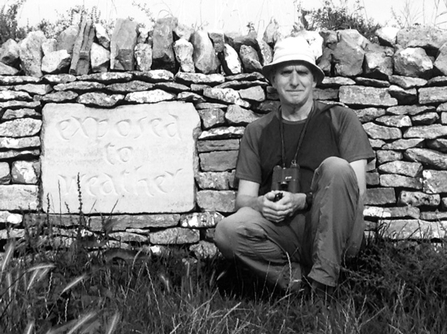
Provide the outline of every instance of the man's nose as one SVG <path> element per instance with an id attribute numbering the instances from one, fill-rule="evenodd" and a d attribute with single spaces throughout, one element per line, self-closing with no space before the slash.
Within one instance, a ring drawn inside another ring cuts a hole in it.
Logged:
<path id="1" fill-rule="evenodd" d="M 299 77 L 297 72 L 296 71 L 292 71 L 290 78 L 290 84 L 294 86 L 300 85 L 299 84 Z"/>

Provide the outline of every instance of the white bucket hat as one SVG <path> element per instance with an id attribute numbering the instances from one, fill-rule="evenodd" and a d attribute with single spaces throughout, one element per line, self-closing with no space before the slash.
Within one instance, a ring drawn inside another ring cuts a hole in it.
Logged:
<path id="1" fill-rule="evenodd" d="M 321 83 L 324 77 L 324 72 L 316 64 L 315 57 L 307 41 L 302 37 L 288 37 L 279 41 L 275 44 L 273 61 L 263 67 L 262 72 L 264 76 L 270 80 L 272 71 L 276 65 L 286 62 L 293 61 L 302 61 L 309 65 L 311 69 L 317 84 Z"/>

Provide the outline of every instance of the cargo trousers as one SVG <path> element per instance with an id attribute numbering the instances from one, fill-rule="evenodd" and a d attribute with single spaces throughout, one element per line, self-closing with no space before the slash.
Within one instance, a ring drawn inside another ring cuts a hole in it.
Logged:
<path id="1" fill-rule="evenodd" d="M 260 212 L 248 207 L 243 207 L 218 223 L 215 233 L 215 244 L 224 256 L 246 266 L 263 279 L 284 289 L 291 288 L 295 282 L 301 282 L 303 275 L 319 283 L 332 287 L 336 286 L 344 257 L 356 256 L 361 246 L 364 232 L 363 202 L 359 195 L 359 188 L 355 173 L 348 161 L 335 157 L 329 157 L 323 161 L 315 171 L 312 181 L 313 204 L 309 210 L 299 212 L 280 223 L 274 223 L 264 218 Z"/>

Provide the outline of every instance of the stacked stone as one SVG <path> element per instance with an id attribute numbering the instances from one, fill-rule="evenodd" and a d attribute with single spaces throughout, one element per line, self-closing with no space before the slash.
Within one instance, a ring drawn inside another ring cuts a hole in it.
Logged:
<path id="1" fill-rule="evenodd" d="M 240 141 L 246 125 L 278 107 L 279 101 L 276 92 L 259 72 L 263 64 L 271 62 L 271 47 L 278 37 L 277 25 L 271 24 L 261 40 L 252 33 L 241 37 L 217 32 L 190 31 L 171 18 L 158 21 L 152 31 L 139 30 L 132 21 L 119 21 L 111 40 L 100 26 L 85 21 L 78 27 L 70 27 L 56 40 L 48 41 L 38 32 L 32 33 L 18 45 L 8 40 L 0 49 L 0 152 L 0 239 L 24 236 L 24 226 L 39 226 L 41 222 L 49 218 L 55 229 L 56 242 L 68 244 L 81 217 L 42 214 L 39 180 L 40 133 L 45 130 L 41 117 L 42 107 L 49 103 L 77 103 L 100 108 L 111 108 L 121 105 L 181 101 L 194 104 L 203 124 L 197 140 L 198 165 L 196 174 L 197 194 L 197 211 L 177 214 L 115 215 L 109 218 L 87 217 L 90 234 L 106 229 L 112 243 L 124 248 L 142 245 L 190 244 L 192 251 L 202 254 L 213 254 L 216 250 L 212 243 L 213 227 L 226 215 L 234 212 L 236 189 L 234 174 Z M 341 103 L 354 109 L 362 123 L 376 152 L 376 158 L 369 166 L 365 216 L 370 228 L 383 224 L 386 235 L 397 238 L 410 236 L 435 238 L 444 237 L 447 223 L 447 63 L 445 52 L 447 35 L 441 31 L 418 29 L 404 30 L 383 29 L 378 32 L 379 44 L 373 44 L 354 30 L 315 33 L 302 31 L 294 34 L 303 34 L 310 42 L 327 76 L 316 92 L 316 97 L 329 103 Z M 24 75 L 19 76 L 19 63 Z"/>

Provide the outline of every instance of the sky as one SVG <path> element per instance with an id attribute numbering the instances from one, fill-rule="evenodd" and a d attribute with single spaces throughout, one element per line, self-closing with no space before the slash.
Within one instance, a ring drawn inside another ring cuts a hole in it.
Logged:
<path id="1" fill-rule="evenodd" d="M 131 3 L 147 3 L 154 17 L 163 17 L 171 14 L 178 18 L 180 22 L 189 26 L 202 27 L 208 30 L 217 30 L 247 32 L 247 22 L 253 22 L 258 33 L 263 33 L 271 18 L 275 18 L 284 30 L 290 29 L 297 18 L 295 9 L 297 4 L 301 4 L 304 9 L 312 9 L 320 6 L 323 0 L 26 0 L 20 14 L 19 22 L 23 25 L 27 23 L 33 25 L 45 18 L 53 21 L 59 14 L 63 14 L 68 9 L 76 5 L 95 6 L 100 9 L 102 18 L 113 20 L 120 17 L 134 17 L 139 23 L 146 19 L 145 14 Z M 447 20 L 447 14 L 439 15 L 446 10 L 447 0 L 333 0 L 335 2 L 346 1 L 351 4 L 359 1 L 364 8 L 366 16 L 383 25 L 392 25 L 396 23 L 393 19 L 392 10 L 396 13 L 410 18 L 413 23 L 440 23 Z M 11 3 L 17 0 L 0 0 L 0 5 Z M 437 11 L 435 3 L 440 3 Z"/>

